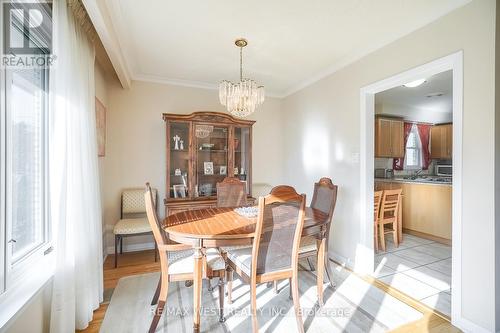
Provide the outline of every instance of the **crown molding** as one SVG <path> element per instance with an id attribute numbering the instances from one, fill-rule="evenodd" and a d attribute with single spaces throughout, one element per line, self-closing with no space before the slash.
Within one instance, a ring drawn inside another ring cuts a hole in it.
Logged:
<path id="1" fill-rule="evenodd" d="M 132 78 L 133 81 L 137 81 L 154 83 L 170 85 L 186 87 L 193 88 L 205 89 L 210 90 L 218 90 L 219 85 L 218 84 L 199 81 L 186 80 L 180 79 L 168 78 L 160 76 L 143 74 L 135 74 Z M 277 94 L 273 92 L 266 92 L 266 97 L 275 98 L 283 98 L 283 94 Z"/>
<path id="2" fill-rule="evenodd" d="M 123 88 L 127 89 L 130 88 L 131 80 L 131 74 L 118 40 L 116 33 L 110 25 L 103 14 L 96 0 L 82 0 L 82 2 L 107 53 L 119 80 Z"/>

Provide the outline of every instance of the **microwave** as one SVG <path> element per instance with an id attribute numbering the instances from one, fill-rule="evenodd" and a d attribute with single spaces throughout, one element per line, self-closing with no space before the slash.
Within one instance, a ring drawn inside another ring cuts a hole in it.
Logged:
<path id="1" fill-rule="evenodd" d="M 439 176 L 451 177 L 453 175 L 453 171 L 451 163 L 450 165 L 437 165 L 435 166 L 436 170 L 436 175 Z"/>

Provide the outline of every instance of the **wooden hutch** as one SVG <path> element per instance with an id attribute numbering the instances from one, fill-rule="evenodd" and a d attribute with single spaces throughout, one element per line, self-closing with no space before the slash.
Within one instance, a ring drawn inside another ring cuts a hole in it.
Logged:
<path id="1" fill-rule="evenodd" d="M 247 183 L 247 195 L 251 201 L 252 169 L 252 127 L 255 121 L 237 119 L 227 114 L 216 112 L 195 112 L 189 115 L 171 114 L 163 113 L 163 119 L 166 124 L 166 196 L 164 200 L 166 216 L 182 211 L 212 207 L 216 207 L 216 184 L 226 177 L 234 176 Z"/>

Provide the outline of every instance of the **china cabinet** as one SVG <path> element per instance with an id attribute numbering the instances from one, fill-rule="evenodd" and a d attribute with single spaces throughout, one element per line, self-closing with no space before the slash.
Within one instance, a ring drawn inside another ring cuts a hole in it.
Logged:
<path id="1" fill-rule="evenodd" d="M 163 119 L 166 125 L 166 196 L 164 200 L 166 216 L 182 211 L 212 207 L 216 207 L 217 197 L 216 184 L 226 177 L 234 176 L 245 182 L 250 203 L 254 202 L 251 197 L 252 155 L 252 127 L 254 121 L 238 119 L 227 114 L 215 112 L 196 112 L 188 115 L 171 114 L 163 113 Z"/>

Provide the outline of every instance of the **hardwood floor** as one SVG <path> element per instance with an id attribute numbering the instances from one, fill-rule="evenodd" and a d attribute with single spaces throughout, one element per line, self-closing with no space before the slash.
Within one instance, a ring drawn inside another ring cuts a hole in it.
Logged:
<path id="1" fill-rule="evenodd" d="M 392 331 L 397 333 L 422 332 L 429 332 L 433 333 L 444 332 L 461 332 L 455 327 L 445 318 L 434 312 L 426 306 L 383 283 L 371 277 L 363 276 L 364 280 L 411 306 L 424 314 L 422 318 L 419 320 L 400 327 Z M 160 271 L 159 262 L 154 263 L 154 253 L 152 249 L 148 251 L 144 251 L 127 253 L 120 255 L 119 260 L 118 268 L 115 269 L 113 265 L 113 255 L 109 255 L 106 259 L 104 265 L 104 287 L 105 291 L 115 287 L 118 281 L 121 277 Z M 110 300 L 105 300 L 98 309 L 94 311 L 94 318 L 87 329 L 76 332 L 92 333 L 98 333 Z"/>

